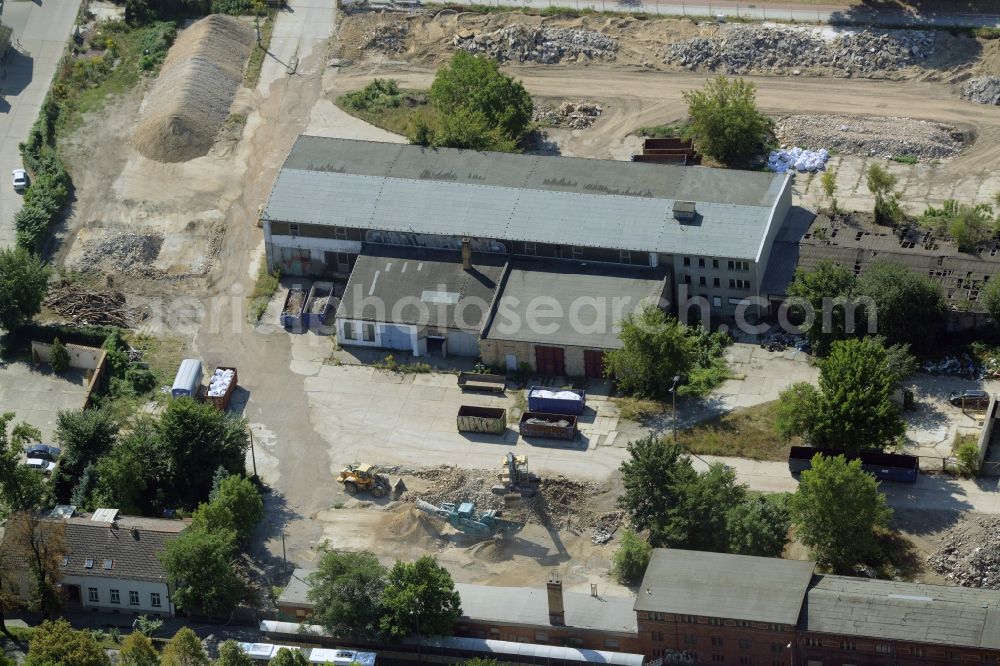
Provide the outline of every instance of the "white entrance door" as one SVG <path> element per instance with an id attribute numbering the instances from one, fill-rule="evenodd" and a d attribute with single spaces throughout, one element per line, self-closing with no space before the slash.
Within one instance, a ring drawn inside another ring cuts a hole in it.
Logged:
<path id="1" fill-rule="evenodd" d="M 506 367 L 508 371 L 517 371 L 517 359 L 515 354 L 506 354 Z"/>

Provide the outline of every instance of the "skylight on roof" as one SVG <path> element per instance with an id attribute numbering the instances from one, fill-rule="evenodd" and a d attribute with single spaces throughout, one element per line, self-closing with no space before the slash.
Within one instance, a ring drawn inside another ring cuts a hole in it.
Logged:
<path id="1" fill-rule="evenodd" d="M 66 567 L 64 566 L 68 566 L 69 562 L 69 557 L 63 557 L 61 566 Z"/>
<path id="2" fill-rule="evenodd" d="M 111 571 L 113 564 L 113 560 L 111 559 L 105 559 L 103 563 L 103 569 L 107 571 Z"/>
<path id="3" fill-rule="evenodd" d="M 85 561 L 85 568 L 90 569 L 92 569 L 94 565 L 94 559 L 88 557 Z"/>

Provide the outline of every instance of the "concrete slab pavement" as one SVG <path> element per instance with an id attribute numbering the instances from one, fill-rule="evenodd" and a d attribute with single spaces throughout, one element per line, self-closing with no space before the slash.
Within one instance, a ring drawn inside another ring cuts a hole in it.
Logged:
<path id="1" fill-rule="evenodd" d="M 79 7 L 79 0 L 46 0 L 42 2 L 4 2 L 0 20 L 12 28 L 15 41 L 0 71 L 0 87 L 3 93 L 0 103 L 0 247 L 12 245 L 16 239 L 12 221 L 22 205 L 21 195 L 13 191 L 9 178 L 10 170 L 22 165 L 17 145 L 26 139 L 46 94 L 74 23 Z"/>
<path id="2" fill-rule="evenodd" d="M 56 426 L 56 418 L 59 411 L 66 409 L 82 410 L 86 397 L 86 380 L 80 373 L 73 371 L 63 376 L 58 376 L 28 363 L 12 362 L 0 367 L 0 413 L 11 411 L 16 413 L 15 422 L 25 421 L 40 430 L 44 441 L 52 441 Z"/>

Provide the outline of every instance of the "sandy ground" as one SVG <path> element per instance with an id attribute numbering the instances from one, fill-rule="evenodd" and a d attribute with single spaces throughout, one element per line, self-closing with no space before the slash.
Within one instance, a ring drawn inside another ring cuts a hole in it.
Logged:
<path id="1" fill-rule="evenodd" d="M 185 316 L 151 319 L 147 329 L 190 340 L 190 350 L 210 366 L 222 364 L 239 366 L 244 409 L 255 436 L 255 462 L 274 491 L 267 498 L 268 515 L 257 536 L 263 562 L 278 562 L 285 543 L 292 560 L 304 564 L 314 561 L 319 543 L 348 548 L 370 548 L 386 559 L 434 552 L 462 581 L 540 585 L 548 568 L 559 566 L 571 588 L 587 589 L 589 581 L 622 593 L 606 576 L 613 545 L 593 546 L 589 531 L 528 524 L 507 547 L 487 549 L 407 514 L 408 507 L 386 508 L 346 501 L 330 475 L 359 445 L 364 423 L 347 439 L 328 441 L 329 429 L 310 393 L 316 393 L 312 375 L 301 370 L 318 359 L 286 333 L 268 325 L 252 328 L 246 324 L 245 301 L 262 254 L 262 236 L 253 222 L 293 141 L 301 132 L 377 140 L 401 140 L 343 114 L 331 102 L 336 96 L 378 77 L 394 77 L 405 87 L 427 87 L 450 39 L 449 26 L 424 25 L 427 52 L 372 58 L 359 53 L 353 66 L 331 67 L 319 20 L 300 28 L 313 41 L 304 46 L 295 31 L 283 34 L 256 90 L 241 89 L 231 111 L 247 115 L 242 135 L 220 141 L 207 156 L 181 164 L 160 164 L 141 157 L 127 141 L 145 89 L 128 94 L 88 119 L 66 147 L 78 198 L 67 224 L 60 259 L 73 264 L 79 242 L 105 230 L 156 231 L 166 237 L 156 265 L 175 279 L 124 281 L 132 295 L 162 299 L 193 297 L 198 301 Z M 943 75 L 914 76 L 905 82 L 803 77 L 753 77 L 763 110 L 775 113 L 833 112 L 914 116 L 966 127 L 978 137 L 974 145 L 959 157 L 937 165 L 892 165 L 903 175 L 904 197 L 909 201 L 950 196 L 984 201 L 1000 188 L 995 172 L 1000 162 L 1000 110 L 960 102 Z M 625 19 L 580 19 L 579 24 L 603 23 L 631 33 L 617 63 L 510 67 L 532 93 L 544 100 L 583 99 L 602 103 L 605 112 L 590 130 L 552 132 L 559 153 L 626 160 L 637 143 L 630 133 L 639 126 L 680 120 L 686 110 L 680 93 L 700 86 L 707 76 L 642 66 L 668 29 Z M 839 167 L 842 205 L 865 205 L 860 158 L 844 158 Z M 332 23 L 333 8 L 292 0 L 297 11 L 281 18 L 317 16 Z M 816 187 L 805 177 L 795 185 L 800 200 L 808 201 Z M 680 37 L 699 29 L 689 22 L 672 22 L 670 28 Z M 589 499 L 595 509 L 610 506 L 614 494 Z M 602 474 L 614 480 L 610 465 Z M 496 19 L 470 17 L 485 24 Z"/>

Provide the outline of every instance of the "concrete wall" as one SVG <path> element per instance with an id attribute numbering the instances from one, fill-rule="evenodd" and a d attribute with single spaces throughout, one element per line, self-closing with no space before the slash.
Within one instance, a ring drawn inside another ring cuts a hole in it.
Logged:
<path id="1" fill-rule="evenodd" d="M 107 611 L 117 610 L 135 613 L 157 614 L 170 616 L 174 615 L 174 607 L 170 599 L 167 583 L 161 583 L 97 577 L 71 576 L 64 576 L 61 582 L 63 586 L 76 585 L 80 587 L 81 604 L 85 609 Z M 156 593 L 160 595 L 160 607 L 152 606 L 151 594 Z M 130 592 L 138 592 L 138 604 L 134 605 L 130 603 Z M 119 603 L 111 603 L 111 590 L 118 590 Z M 97 603 L 90 600 L 90 589 L 97 590 Z M 95 562 L 95 566 L 101 566 L 102 562 Z"/>
<path id="2" fill-rule="evenodd" d="M 527 363 L 536 371 L 535 354 L 535 344 L 527 342 L 483 339 L 480 343 L 480 351 L 482 359 L 485 364 L 507 369 L 506 355 L 513 353 L 516 357 L 516 364 Z M 573 346 L 566 346 L 555 344 L 548 344 L 543 346 L 561 347 L 564 351 L 566 374 L 571 377 L 583 377 L 585 374 L 584 349 L 598 349 Z"/>
<path id="3" fill-rule="evenodd" d="M 89 407 L 95 390 L 98 386 L 104 371 L 107 353 L 104 349 L 85 346 L 70 343 L 65 345 L 70 357 L 70 367 L 85 370 L 88 381 L 83 408 Z M 52 344 L 32 341 L 31 345 L 32 357 L 39 362 L 50 363 Z"/>

